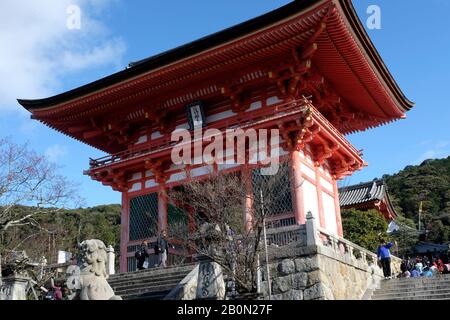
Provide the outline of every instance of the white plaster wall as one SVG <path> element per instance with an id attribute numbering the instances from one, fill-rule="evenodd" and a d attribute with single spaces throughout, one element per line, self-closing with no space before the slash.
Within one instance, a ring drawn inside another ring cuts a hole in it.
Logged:
<path id="1" fill-rule="evenodd" d="M 254 102 L 250 105 L 249 109 L 246 110 L 246 112 L 248 112 L 258 109 L 262 107 L 262 105 L 261 101 L 256 101 L 258 102 Z"/>
<path id="2" fill-rule="evenodd" d="M 172 182 L 179 181 L 185 179 L 186 179 L 186 173 L 184 171 L 180 171 L 182 172 L 175 173 L 171 175 L 169 180 L 166 182 Z"/>
<path id="3" fill-rule="evenodd" d="M 151 134 L 151 139 L 153 140 L 159 138 L 163 136 L 159 131 L 156 131 Z"/>
<path id="4" fill-rule="evenodd" d="M 267 106 L 271 105 L 282 102 L 283 101 L 278 98 L 279 97 L 274 96 L 273 97 L 269 97 L 266 101 L 266 105 L 269 105 Z"/>
<path id="5" fill-rule="evenodd" d="M 302 187 L 303 192 L 304 208 L 305 215 L 306 214 L 310 211 L 316 219 L 319 219 L 318 203 L 316 186 L 308 181 L 304 180 Z"/>
<path id="6" fill-rule="evenodd" d="M 145 187 L 146 188 L 150 188 L 154 187 L 158 185 L 155 181 L 156 180 L 152 179 L 147 181 L 146 180 Z"/>
<path id="7" fill-rule="evenodd" d="M 327 230 L 332 233 L 336 235 L 337 235 L 337 229 L 336 214 L 334 198 L 329 195 L 326 193 L 322 192 L 323 206 L 325 221 L 325 225 Z"/>
<path id="8" fill-rule="evenodd" d="M 146 142 L 147 142 L 147 135 L 142 135 L 144 136 L 140 136 L 137 142 L 135 143 L 136 145 L 139 144 Z"/>
<path id="9" fill-rule="evenodd" d="M 139 173 L 134 173 L 129 181 L 137 180 L 142 178 L 142 173 L 138 172 Z"/>
<path id="10" fill-rule="evenodd" d="M 128 190 L 128 192 L 132 192 L 141 190 L 141 183 L 134 183 L 131 189 Z"/>
<path id="11" fill-rule="evenodd" d="M 203 167 L 199 167 L 192 169 L 191 169 L 190 173 L 192 177 L 202 176 L 203 175 L 210 174 L 214 171 L 213 170 L 212 166 L 201 166 Z"/>
<path id="12" fill-rule="evenodd" d="M 301 163 L 300 166 L 302 174 L 303 173 L 314 181 L 316 180 L 316 175 L 314 171 L 306 165 L 305 165 Z"/>
<path id="13" fill-rule="evenodd" d="M 333 191 L 333 185 L 328 181 L 321 177 L 320 180 L 321 185 L 326 189 L 332 193 L 333 193 L 334 189 Z"/>
<path id="14" fill-rule="evenodd" d="M 206 123 L 210 123 L 216 121 L 228 118 L 233 116 L 237 114 L 230 110 L 227 110 L 222 112 L 214 114 L 211 115 L 206 117 Z"/>

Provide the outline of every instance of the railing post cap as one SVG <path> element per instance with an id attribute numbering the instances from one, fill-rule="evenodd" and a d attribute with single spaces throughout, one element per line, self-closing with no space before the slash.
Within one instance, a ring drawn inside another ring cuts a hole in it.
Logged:
<path id="1" fill-rule="evenodd" d="M 306 215 L 306 219 L 310 220 L 311 219 L 315 219 L 315 218 L 312 213 L 311 211 L 308 211 Z"/>

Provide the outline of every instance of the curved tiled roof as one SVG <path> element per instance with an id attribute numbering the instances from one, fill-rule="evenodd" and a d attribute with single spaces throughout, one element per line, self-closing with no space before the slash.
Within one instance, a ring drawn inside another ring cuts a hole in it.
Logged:
<path id="1" fill-rule="evenodd" d="M 376 180 L 369 182 L 351 186 L 340 188 L 339 191 L 340 206 L 342 207 L 365 203 L 379 200 L 383 200 L 386 196 L 386 188 L 384 180 Z"/>
<path id="2" fill-rule="evenodd" d="M 29 111 L 50 108 L 99 91 L 148 73 L 195 56 L 246 36 L 274 25 L 313 7 L 333 3 L 333 0 L 303 0 L 294 1 L 263 15 L 178 47 L 139 61 L 130 63 L 126 69 L 88 84 L 48 98 L 31 100 L 27 99 L 18 99 L 19 103 Z M 385 82 L 402 107 L 406 111 L 413 107 L 414 103 L 407 99 L 385 65 L 364 29 L 350 0 L 337 0 L 334 4 L 341 8 L 348 21 L 350 27 L 363 46 L 364 56 L 370 60 Z M 344 31 L 335 29 L 335 34 Z"/>

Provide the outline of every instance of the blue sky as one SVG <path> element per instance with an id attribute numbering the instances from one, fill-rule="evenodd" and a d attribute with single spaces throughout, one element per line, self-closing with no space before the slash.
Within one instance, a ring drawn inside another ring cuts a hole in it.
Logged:
<path id="1" fill-rule="evenodd" d="M 16 103 L 15 98 L 42 98 L 82 85 L 123 69 L 128 63 L 156 54 L 262 14 L 289 2 L 280 0 L 212 1 L 201 0 L 189 1 L 62 0 L 58 1 L 48 0 L 1 0 L 0 8 L 0 137 L 9 135 L 18 143 L 28 142 L 30 146 L 61 166 L 61 173 L 80 183 L 80 191 L 88 206 L 120 202 L 120 194 L 81 174 L 88 165 L 88 158 L 103 156 L 101 152 L 49 129 L 35 121 Z M 426 2 L 419 0 L 365 0 L 356 2 L 356 9 L 363 22 L 370 16 L 365 12 L 368 6 L 374 4 L 381 8 L 381 30 L 367 30 L 371 38 L 391 72 L 408 98 L 417 104 L 406 119 L 392 124 L 349 136 L 349 140 L 359 149 L 364 149 L 364 158 L 370 166 L 342 181 L 344 185 L 370 180 L 386 173 L 393 173 L 410 164 L 417 164 L 428 158 L 440 158 L 450 156 L 450 135 L 449 131 L 450 107 L 447 102 L 450 89 L 450 29 L 447 18 L 450 2 L 443 0 L 430 0 Z M 70 30 L 66 28 L 67 6 L 77 4 L 81 9 L 81 30 Z"/>

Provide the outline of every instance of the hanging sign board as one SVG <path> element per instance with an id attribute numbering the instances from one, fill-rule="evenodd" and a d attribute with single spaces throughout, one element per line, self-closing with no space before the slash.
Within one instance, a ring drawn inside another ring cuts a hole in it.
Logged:
<path id="1" fill-rule="evenodd" d="M 203 105 L 201 101 L 197 101 L 187 105 L 186 108 L 189 126 L 190 126 L 190 130 L 193 130 L 201 128 L 205 126 L 205 118 L 204 114 Z"/>

